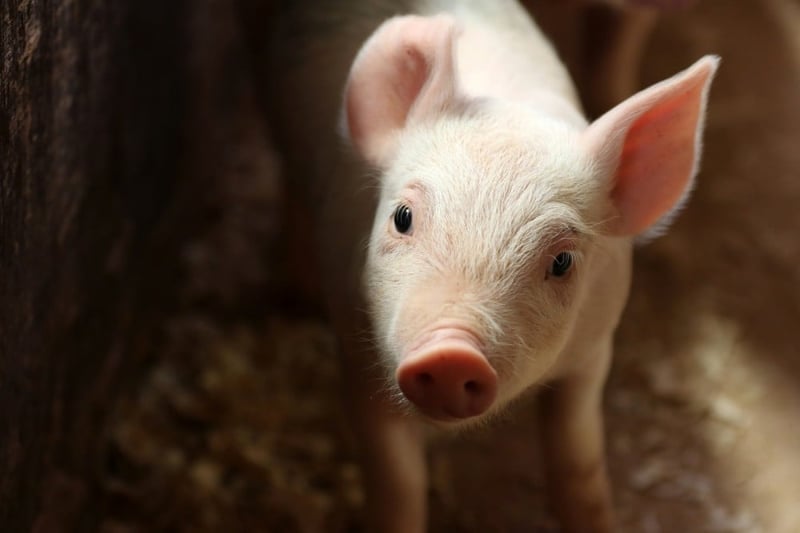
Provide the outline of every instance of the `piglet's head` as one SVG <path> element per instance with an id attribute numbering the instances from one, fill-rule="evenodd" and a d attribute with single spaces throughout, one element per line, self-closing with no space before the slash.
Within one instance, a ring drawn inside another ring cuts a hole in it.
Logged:
<path id="1" fill-rule="evenodd" d="M 606 285 L 618 283 L 623 293 L 626 280 L 602 280 L 597 276 L 620 241 L 658 228 L 683 201 L 696 173 L 707 89 L 717 61 L 706 57 L 688 70 L 629 99 L 589 126 L 559 119 L 518 101 L 471 97 L 459 87 L 456 56 L 458 30 L 453 18 L 407 16 L 388 20 L 368 39 L 354 62 L 344 94 L 343 130 L 355 152 L 380 174 L 380 194 L 369 244 L 364 284 L 375 336 L 392 390 L 400 401 L 433 420 L 454 424 L 482 420 L 554 372 L 575 349 L 574 338 L 602 328 L 586 327 L 586 309 L 615 296 Z M 606 330 L 614 328 L 616 317 L 610 317 Z"/>

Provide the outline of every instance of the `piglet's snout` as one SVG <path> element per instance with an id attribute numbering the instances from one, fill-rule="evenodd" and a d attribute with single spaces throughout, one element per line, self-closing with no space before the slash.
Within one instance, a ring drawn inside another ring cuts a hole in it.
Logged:
<path id="1" fill-rule="evenodd" d="M 497 390 L 497 374 L 469 336 L 457 330 L 436 332 L 432 339 L 415 350 L 399 364 L 396 375 L 399 387 L 408 400 L 414 404 L 422 413 L 436 420 L 464 419 L 480 415 L 488 409 L 494 401 Z"/>

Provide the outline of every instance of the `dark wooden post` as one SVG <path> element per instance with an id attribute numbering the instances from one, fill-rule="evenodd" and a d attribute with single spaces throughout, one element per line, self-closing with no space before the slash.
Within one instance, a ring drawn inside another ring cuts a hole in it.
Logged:
<path id="1" fill-rule="evenodd" d="M 130 371 L 143 365 L 136 357 L 136 343 L 151 314 L 169 298 L 168 293 L 155 289 L 168 277 L 170 256 L 155 251 L 169 239 L 155 239 L 155 231 L 172 201 L 182 153 L 181 125 L 185 114 L 185 77 L 181 60 L 185 52 L 185 3 L 180 1 L 95 2 L 75 0 L 3 0 L 0 4 L 0 528 L 4 531 L 88 531 L 99 514 L 92 495 L 100 466 L 103 424 Z"/>

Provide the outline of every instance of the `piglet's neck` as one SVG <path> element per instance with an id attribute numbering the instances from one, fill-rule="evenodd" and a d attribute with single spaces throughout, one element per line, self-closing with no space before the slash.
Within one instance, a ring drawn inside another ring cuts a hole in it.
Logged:
<path id="1" fill-rule="evenodd" d="M 551 46 L 531 20 L 524 14 L 511 26 L 482 19 L 462 14 L 458 17 L 463 30 L 457 42 L 457 69 L 461 89 L 467 96 L 497 98 L 526 104 L 542 114 L 565 122 L 579 129 L 587 125 L 576 92 L 568 73 Z"/>

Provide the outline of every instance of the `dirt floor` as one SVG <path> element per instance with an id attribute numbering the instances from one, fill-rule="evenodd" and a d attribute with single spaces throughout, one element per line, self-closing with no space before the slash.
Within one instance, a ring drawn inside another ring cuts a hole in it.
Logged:
<path id="1" fill-rule="evenodd" d="M 701 0 L 695 10 L 661 20 L 643 69 L 648 84 L 680 70 L 704 53 L 719 53 L 724 60 L 712 93 L 702 174 L 692 200 L 668 235 L 638 250 L 632 295 L 617 340 L 616 358 L 606 397 L 608 452 L 617 508 L 623 532 L 791 533 L 800 531 L 800 5 L 796 0 Z M 165 325 L 164 350 L 133 404 L 126 405 L 111 438 L 107 491 L 112 505 L 104 531 L 170 531 L 331 532 L 360 531 L 362 493 L 358 468 L 341 406 L 334 340 L 322 321 L 275 313 L 258 320 L 221 320 L 196 310 Z M 431 451 L 431 531 L 558 531 L 547 515 L 531 405 L 520 405 L 509 420 L 479 434 L 436 440 Z"/>

